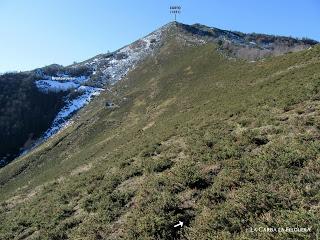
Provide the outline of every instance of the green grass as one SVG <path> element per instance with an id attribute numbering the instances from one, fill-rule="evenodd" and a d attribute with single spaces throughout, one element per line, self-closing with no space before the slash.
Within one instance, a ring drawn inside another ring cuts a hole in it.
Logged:
<path id="1" fill-rule="evenodd" d="M 174 40 L 168 40 L 158 54 L 146 60 L 113 88 L 118 94 L 103 93 L 79 113 L 74 124 L 29 154 L 0 170 L 1 200 L 0 217 L 1 221 L 0 239 L 29 238 L 36 239 L 247 239 L 314 239 L 319 225 L 319 177 L 320 165 L 319 122 L 320 50 L 319 45 L 310 50 L 275 57 L 252 63 L 241 60 L 231 60 L 221 56 L 211 44 L 195 47 L 183 47 Z M 311 233 L 260 233 L 246 231 L 251 227 L 296 227 L 312 227 Z M 111 99 L 121 107 L 113 110 L 105 109 L 105 102 Z M 180 220 L 186 224 L 182 229 L 172 228 Z"/>

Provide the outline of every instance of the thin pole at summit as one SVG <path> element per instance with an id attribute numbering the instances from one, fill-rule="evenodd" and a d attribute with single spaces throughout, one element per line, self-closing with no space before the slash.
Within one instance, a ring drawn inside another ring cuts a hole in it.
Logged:
<path id="1" fill-rule="evenodd" d="M 170 13 L 173 14 L 174 14 L 174 21 L 176 22 L 177 17 L 178 16 L 176 15 L 181 13 L 181 6 L 170 6 Z"/>

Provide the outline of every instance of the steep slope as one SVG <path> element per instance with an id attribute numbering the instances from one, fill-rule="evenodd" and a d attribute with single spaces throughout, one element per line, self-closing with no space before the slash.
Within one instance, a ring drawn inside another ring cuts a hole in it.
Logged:
<path id="1" fill-rule="evenodd" d="M 292 38 L 266 35 L 262 34 L 247 34 L 212 28 L 200 24 L 190 25 L 174 22 L 164 26 L 131 44 L 111 53 L 101 54 L 83 62 L 64 67 L 60 65 L 54 64 L 28 72 L 22 73 L 28 80 L 29 86 L 36 92 L 35 85 L 41 93 L 35 92 L 36 95 L 41 95 L 44 101 L 55 105 L 47 105 L 38 99 L 32 102 L 27 102 L 35 98 L 23 98 L 24 95 L 16 95 L 13 88 L 12 92 L 6 87 L 7 81 L 6 76 L 15 79 L 10 82 L 21 81 L 19 74 L 12 74 L 0 76 L 0 81 L 4 83 L 0 85 L 0 93 L 4 96 L 3 101 L 9 102 L 16 101 L 21 102 L 28 101 L 17 110 L 25 113 L 23 106 L 33 105 L 36 109 L 24 118 L 17 114 L 15 118 L 10 115 L 13 107 L 1 104 L 0 110 L 4 119 L 0 125 L 0 131 L 7 134 L 1 136 L 0 147 L 0 166 L 4 166 L 22 153 L 28 151 L 41 143 L 56 133 L 62 128 L 69 124 L 69 119 L 80 109 L 87 104 L 104 89 L 114 84 L 121 79 L 132 69 L 148 56 L 155 54 L 164 43 L 167 36 L 174 34 L 180 43 L 186 45 L 202 45 L 210 42 L 217 43 L 221 52 L 228 57 L 235 57 L 250 60 L 256 60 L 267 56 L 278 55 L 291 51 L 298 51 L 312 46 L 318 42 L 307 39 L 299 40 Z M 39 119 L 40 124 L 35 126 L 35 119 Z M 9 126 L 13 126 L 11 130 L 8 130 Z M 54 95 L 55 101 L 51 102 Z M 4 139 L 8 139 L 7 143 Z"/>
<path id="2" fill-rule="evenodd" d="M 23 73 L 11 73 L 0 76 L 0 94 L 3 95 L 1 101 L 0 109 L 2 116 L 0 127 L 0 131 L 6 134 L 1 136 L 0 147 L 0 167 L 5 165 L 25 151 L 26 152 L 35 147 L 56 133 L 65 126 L 69 124 L 68 120 L 80 109 L 87 104 L 97 95 L 106 88 L 115 83 L 125 76 L 129 70 L 153 52 L 161 43 L 161 34 L 171 25 L 167 25 L 157 30 L 145 37 L 131 44 L 112 53 L 102 54 L 95 57 L 84 62 L 64 67 L 58 64 L 54 64 Z M 18 113 L 26 110 L 26 106 L 33 105 L 36 109 L 28 109 L 28 113 L 25 118 L 18 114 L 14 117 L 12 116 L 12 106 L 7 106 L 6 102 L 15 102 L 13 101 L 21 102 L 25 101 L 25 104 L 18 108 Z M 22 95 L 16 95 L 14 87 L 9 88 L 13 84 L 19 84 L 25 88 L 20 91 L 31 91 L 27 88 L 32 88 L 35 96 L 40 95 L 44 100 L 43 102 L 38 98 L 26 98 Z M 56 106 L 47 105 L 42 103 L 52 102 L 52 96 L 55 96 Z M 33 115 L 37 115 L 39 125 L 35 127 L 36 119 Z M 38 109 L 46 105 L 48 109 L 42 109 L 39 113 Z M 6 135 L 10 135 L 7 144 L 4 139 L 9 137 Z M 13 126 L 14 130 L 8 130 L 9 126 Z M 29 83 L 27 87 L 23 82 Z M 27 80 L 21 79 L 22 75 Z M 52 114 L 48 117 L 47 112 Z"/>
<path id="3" fill-rule="evenodd" d="M 50 127 L 50 124 L 59 110 L 63 105 L 63 101 L 64 93 L 52 93 L 46 94 L 38 91 L 37 87 L 34 84 L 35 79 L 32 75 L 25 73 L 8 73 L 0 76 L 0 159 L 0 167 L 11 161 L 26 149 L 27 149 L 41 136 L 44 131 Z"/>
<path id="4" fill-rule="evenodd" d="M 0 217 L 1 221 L 0 238 L 5 239 L 210 239 L 315 239 L 319 216 L 319 184 L 320 158 L 319 131 L 320 47 L 253 62 L 226 57 L 219 43 L 205 42 L 191 34 L 182 34 L 171 28 L 155 54 L 148 56 L 121 80 L 95 98 L 73 118 L 73 123 L 28 154 L 18 159 L 0 170 L 1 198 Z M 311 232 L 302 233 L 278 233 L 249 231 L 251 228 L 268 227 L 297 227 L 311 227 Z M 186 225 L 179 229 L 172 226 L 181 221 Z"/>

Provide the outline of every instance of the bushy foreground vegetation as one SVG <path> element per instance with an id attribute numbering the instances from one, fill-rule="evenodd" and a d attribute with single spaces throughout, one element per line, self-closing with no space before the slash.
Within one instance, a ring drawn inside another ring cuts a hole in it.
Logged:
<path id="1" fill-rule="evenodd" d="M 320 215 L 319 209 L 320 135 L 319 101 L 320 79 L 320 50 L 319 45 L 310 50 L 267 59 L 253 63 L 225 58 L 218 53 L 215 45 L 184 48 L 172 40 L 161 48 L 158 55 L 151 57 L 129 74 L 128 78 L 113 87 L 114 94 L 107 92 L 97 98 L 77 115 L 75 123 L 25 157 L 21 158 L 0 170 L 1 195 L 0 222 L 0 239 L 223 239 L 316 239 Z M 311 227 L 311 231 L 306 233 L 289 232 L 285 233 L 250 231 L 259 228 Z M 105 102 L 113 100 L 120 108 L 109 109 L 105 107 Z M 172 227 L 179 221 L 185 222 L 182 228 Z"/>

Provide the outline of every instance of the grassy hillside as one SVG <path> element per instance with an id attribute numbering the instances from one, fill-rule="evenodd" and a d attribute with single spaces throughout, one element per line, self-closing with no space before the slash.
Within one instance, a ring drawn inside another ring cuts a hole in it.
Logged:
<path id="1" fill-rule="evenodd" d="M 78 113 L 73 124 L 29 154 L 0 169 L 1 198 L 0 219 L 0 239 L 315 239 L 319 225 L 320 212 L 319 207 L 320 131 L 320 47 L 254 62 L 226 58 L 216 51 L 216 45 L 210 44 L 194 47 L 183 47 L 172 38 L 161 48 L 159 53 L 147 59 L 113 88 L 112 92 L 105 92 Z M 270 227 L 311 227 L 311 233 L 285 233 L 251 232 L 249 228 Z M 108 100 L 119 106 L 111 109 L 104 106 Z M 185 224 L 182 229 L 172 227 L 180 220 Z"/>

